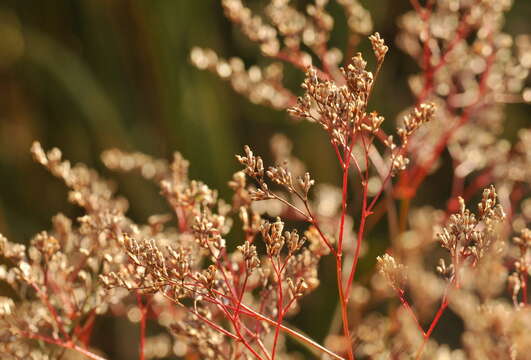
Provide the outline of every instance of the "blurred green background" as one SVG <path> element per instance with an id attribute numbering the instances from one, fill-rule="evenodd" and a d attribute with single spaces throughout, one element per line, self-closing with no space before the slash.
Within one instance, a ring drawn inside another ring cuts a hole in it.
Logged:
<path id="1" fill-rule="evenodd" d="M 35 232 L 49 228 L 51 216 L 60 211 L 75 217 L 79 211 L 66 202 L 66 191 L 62 184 L 31 160 L 29 150 L 32 140 L 40 140 L 45 148 L 56 146 L 62 149 L 66 157 L 74 162 L 83 162 L 114 179 L 131 204 L 129 216 L 141 222 L 153 213 L 166 212 L 167 208 L 156 187 L 137 177 L 108 173 L 98 159 L 102 150 L 113 147 L 144 152 L 157 157 L 169 158 L 176 149 L 190 160 L 192 177 L 201 179 L 228 197 L 227 181 L 239 167 L 233 156 L 247 143 L 267 158 L 269 137 L 278 132 L 286 133 L 294 142 L 296 155 L 303 159 L 319 182 L 337 183 L 338 170 L 325 136 L 316 125 L 292 121 L 285 113 L 249 103 L 213 74 L 195 69 L 187 60 L 192 46 L 211 47 L 224 57 L 241 56 L 247 65 L 269 63 L 259 55 L 256 47 L 225 19 L 218 0 L 77 0 L 0 0 L 0 232 L 13 241 L 26 242 Z M 407 76 L 417 71 L 415 63 L 392 44 L 397 32 L 397 17 L 410 9 L 408 0 L 361 1 L 371 11 L 375 27 L 392 46 L 370 106 L 385 115 L 392 127 L 395 115 L 414 102 L 407 87 Z M 507 31 L 512 34 L 528 32 L 531 15 L 531 2 L 519 0 L 508 15 Z M 344 17 L 336 3 L 332 2 L 330 9 L 336 20 L 331 44 L 344 49 L 348 38 Z M 432 176 L 428 181 L 442 190 L 428 194 L 424 200 L 442 208 L 450 186 L 451 176 Z M 526 105 L 509 105 L 508 128 L 514 130 L 528 122 Z M 298 94 L 302 73 L 288 68 L 287 86 Z M 326 324 L 313 324 L 319 337 L 326 333 Z M 259 8 L 266 2 L 249 0 L 248 4 Z M 113 358 L 128 358 L 126 353 L 108 354 Z M 369 49 L 365 39 L 360 45 L 361 52 Z M 330 314 L 333 304 L 329 301 L 325 313 Z"/>

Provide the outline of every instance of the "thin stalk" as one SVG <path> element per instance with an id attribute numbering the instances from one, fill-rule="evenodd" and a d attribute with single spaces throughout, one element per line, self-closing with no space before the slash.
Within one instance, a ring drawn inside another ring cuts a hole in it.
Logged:
<path id="1" fill-rule="evenodd" d="M 350 343 L 351 337 L 350 335 L 349 324 L 347 306 L 347 299 L 345 295 L 342 283 L 342 265 L 341 254 L 338 254 L 338 257 L 336 259 L 336 269 L 338 290 L 339 294 L 339 298 L 343 328 L 343 334 L 345 338 L 348 342 L 347 355 L 348 353 L 348 359 L 351 360 L 355 359 L 352 347 Z"/>
<path id="2" fill-rule="evenodd" d="M 232 317 L 228 310 L 228 306 L 223 304 L 218 301 L 214 300 L 214 302 L 222 311 L 227 319 L 231 322 L 233 327 L 236 332 L 239 339 L 243 344 L 252 354 L 256 358 L 260 360 L 264 360 L 248 342 L 241 333 L 240 328 L 240 323 L 237 321 L 240 313 L 235 313 L 233 307 L 232 309 L 234 314 Z"/>
<path id="3" fill-rule="evenodd" d="M 411 316 L 414 320 L 420 332 L 425 336 L 425 333 L 418 319 L 418 318 L 411 307 L 408 301 L 405 299 L 403 290 L 399 289 L 398 291 L 397 289 L 397 294 L 400 300 L 402 305 Z"/>
<path id="4" fill-rule="evenodd" d="M 342 189 L 342 207 L 339 232 L 338 243 L 337 253 L 340 258 L 342 254 L 342 246 L 343 242 L 344 228 L 346 213 L 347 202 L 347 198 L 348 188 L 347 190 L 348 182 L 348 169 L 349 161 L 348 159 L 343 170 Z"/>
<path id="5" fill-rule="evenodd" d="M 367 203 L 367 187 L 365 186 L 363 190 L 362 211 L 360 223 L 360 226 L 358 230 L 358 234 L 357 239 L 356 248 L 352 265 L 347 283 L 347 289 L 346 291 L 349 295 L 352 283 L 354 279 L 360 254 L 361 246 L 363 239 L 365 228 L 366 221 L 368 216 L 366 209 Z"/>
<path id="6" fill-rule="evenodd" d="M 283 302 L 282 279 L 282 274 L 278 267 L 274 264 L 272 256 L 270 260 L 273 266 L 273 268 L 277 277 L 277 297 L 278 295 L 277 304 L 277 313 L 278 311 L 277 319 L 277 323 L 275 331 L 274 339 L 271 357 L 274 360 L 277 346 L 280 328 L 280 324 L 282 323 L 283 315 Z M 281 264 L 276 264 L 279 265 Z"/>
<path id="7" fill-rule="evenodd" d="M 92 360 L 106 360 L 105 358 L 93 353 L 86 349 L 70 341 L 64 342 L 60 340 L 49 338 L 42 335 L 29 332 L 21 331 L 21 335 L 27 338 L 43 341 L 47 343 L 56 345 L 67 349 L 71 349 L 80 353 Z"/>
<path id="8" fill-rule="evenodd" d="M 245 276 L 241 291 L 239 296 L 236 310 L 236 314 L 238 314 L 240 309 L 244 293 L 245 293 L 245 289 L 246 289 L 249 276 L 249 273 L 247 267 L 245 270 Z"/>
<path id="9" fill-rule="evenodd" d="M 341 315 L 343 327 L 343 334 L 348 343 L 347 353 L 350 360 L 355 358 L 350 341 L 351 339 L 349 325 L 347 304 L 348 302 L 348 292 L 346 297 L 345 294 L 343 283 L 342 265 L 343 267 L 342 255 L 342 251 L 344 231 L 346 213 L 348 190 L 348 175 L 354 139 L 354 133 L 353 133 L 350 146 L 349 146 L 343 168 L 342 191 L 342 202 L 341 209 L 342 207 L 336 258 L 336 274 L 339 299 L 339 303 L 341 310 Z"/>
<path id="10" fill-rule="evenodd" d="M 474 112 L 483 99 L 487 90 L 487 79 L 491 71 L 497 52 L 493 51 L 491 55 L 488 57 L 486 70 L 482 73 L 479 85 L 479 93 L 477 99 L 470 106 L 466 107 L 455 125 L 448 129 L 441 137 L 437 143 L 431 156 L 424 164 L 417 165 L 401 179 L 401 183 L 408 182 L 406 186 L 407 190 L 406 198 L 412 197 L 416 192 L 432 167 L 446 147 L 449 141 L 457 130 L 466 123 L 473 116 Z"/>
<path id="11" fill-rule="evenodd" d="M 65 328 L 62 320 L 58 314 L 56 310 L 50 302 L 47 294 L 46 290 L 42 291 L 35 283 L 31 282 L 30 284 L 32 288 L 36 291 L 41 301 L 45 304 L 53 318 L 58 327 L 60 331 L 67 340 L 70 340 L 70 335 Z"/>
<path id="12" fill-rule="evenodd" d="M 445 310 L 448 305 L 448 299 L 446 295 L 445 295 L 437 312 L 427 332 L 424 333 L 424 338 L 421 346 L 418 351 L 416 356 L 416 360 L 420 360 L 423 353 L 425 347 L 432 333 L 440 319 Z"/>
<path id="13" fill-rule="evenodd" d="M 298 341 L 303 345 L 313 348 L 330 356 L 334 359 L 341 360 L 345 360 L 345 359 L 319 344 L 319 343 L 301 333 L 298 332 L 282 324 L 278 324 L 280 329 L 294 339 Z M 241 306 L 240 313 L 258 320 L 267 322 L 271 325 L 276 326 L 277 322 L 265 316 L 246 305 L 242 303 Z M 226 312 L 227 307 L 234 310 L 235 308 L 228 305 L 226 306 L 222 304 L 217 300 L 213 298 L 205 296 L 204 299 L 211 303 L 222 307 L 225 315 L 230 321 L 233 318 L 228 314 Z M 163 295 L 170 301 L 174 302 L 176 301 L 169 296 L 165 294 Z M 195 292 L 194 288 L 188 288 L 186 289 Z M 199 284 L 192 284 L 193 287 Z M 225 295 L 226 299 L 230 297 Z M 216 324 L 211 323 L 211 326 Z"/>
<path id="14" fill-rule="evenodd" d="M 368 192 L 369 168 L 369 148 L 365 140 L 365 136 L 362 136 L 362 141 L 365 152 L 365 175 L 362 181 L 362 185 L 363 189 L 362 194 L 362 210 L 360 218 L 360 226 L 359 226 L 355 252 L 352 265 L 346 286 L 346 298 L 347 304 L 350 293 L 350 289 L 355 275 L 360 254 L 361 246 L 363 239 L 365 230 L 365 226 L 367 218 L 371 213 L 367 208 Z M 383 184 L 382 185 L 382 191 L 383 189 Z"/>
<path id="15" fill-rule="evenodd" d="M 334 359 L 341 360 L 345 360 L 344 358 L 338 355 L 326 348 L 321 345 L 312 339 L 284 325 L 279 324 L 280 329 L 290 336 L 304 344 L 306 344 L 328 355 Z M 249 312 L 241 312 L 244 314 L 258 319 L 266 322 L 271 325 L 276 326 L 277 322 L 255 311 L 242 303 L 242 307 Z"/>
<path id="16" fill-rule="evenodd" d="M 185 308 L 207 324 L 215 330 L 235 340 L 239 341 L 239 337 L 235 335 L 223 328 L 213 322 L 207 318 L 203 316 L 197 312 L 187 307 L 185 307 Z"/>

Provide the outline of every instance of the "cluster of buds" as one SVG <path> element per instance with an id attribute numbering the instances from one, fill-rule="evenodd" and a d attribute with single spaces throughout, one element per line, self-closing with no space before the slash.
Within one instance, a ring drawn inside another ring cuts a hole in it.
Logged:
<path id="1" fill-rule="evenodd" d="M 304 118 L 319 124 L 329 133 L 332 141 L 346 147 L 353 132 L 364 130 L 375 134 L 384 119 L 375 113 L 371 115 L 366 114 L 367 103 L 373 84 L 373 74 L 365 69 L 367 64 L 359 52 L 345 68 L 341 68 L 344 85 L 339 85 L 330 80 L 321 80 L 315 68 L 309 68 L 302 86 L 305 91 L 305 95 L 298 98 L 296 105 L 287 110 L 292 116 Z"/>
<path id="2" fill-rule="evenodd" d="M 258 201 L 272 199 L 279 199 L 279 196 L 271 191 L 266 181 L 265 176 L 274 184 L 279 185 L 303 201 L 308 202 L 308 192 L 315 182 L 307 172 L 297 178 L 297 182 L 300 187 L 300 190 L 293 181 L 294 176 L 288 167 L 287 160 L 280 165 L 272 166 L 265 170 L 262 158 L 259 156 L 255 156 L 249 146 L 244 146 L 245 156 L 236 155 L 237 159 L 244 167 L 244 173 L 253 178 L 259 185 L 258 189 L 249 190 L 249 194 L 252 201 Z M 237 183 L 233 180 L 230 187 L 237 188 Z M 284 200 L 286 204 L 291 205 Z"/>
<path id="3" fill-rule="evenodd" d="M 518 295 L 524 286 L 527 287 L 527 280 L 530 275 L 531 277 L 531 230 L 528 228 L 521 229 L 520 236 L 513 237 L 513 242 L 517 247 L 519 251 L 519 255 L 514 264 L 514 271 L 509 278 L 509 285 L 511 289 L 514 304 L 518 306 Z M 527 288 L 524 290 L 527 291 Z"/>
<path id="4" fill-rule="evenodd" d="M 377 60 L 378 64 L 379 64 L 383 63 L 385 56 L 387 53 L 389 49 L 382 38 L 381 38 L 379 33 L 377 31 L 376 33 L 370 36 L 369 37 L 370 43 L 371 41 L 372 48 Z"/>
<path id="5" fill-rule="evenodd" d="M 255 156 L 249 146 L 245 145 L 244 148 L 245 156 L 236 155 L 237 160 L 243 165 L 245 166 L 244 172 L 249 176 L 255 178 L 257 177 L 261 179 L 264 175 L 264 168 L 263 161 L 260 156 Z"/>
<path id="6" fill-rule="evenodd" d="M 271 26 L 265 23 L 259 16 L 253 15 L 250 9 L 244 6 L 241 0 L 223 0 L 222 3 L 227 18 L 241 27 L 243 33 L 251 40 L 258 43 L 262 52 L 266 55 L 271 56 L 275 55 L 278 53 L 280 46 L 277 36 L 277 31 Z"/>
<path id="7" fill-rule="evenodd" d="M 403 127 L 400 127 L 397 132 L 401 140 L 402 144 L 407 144 L 410 136 L 423 124 L 428 122 L 432 119 L 435 112 L 435 105 L 432 103 L 422 103 L 416 107 L 408 114 L 403 118 Z"/>
<path id="8" fill-rule="evenodd" d="M 202 248 L 207 249 L 216 260 L 219 257 L 222 251 L 225 247 L 225 241 L 222 236 L 221 231 L 224 224 L 224 217 L 208 213 L 206 210 L 201 215 L 196 217 L 192 229 L 196 240 Z"/>
<path id="9" fill-rule="evenodd" d="M 240 244 L 237 248 L 242 254 L 245 261 L 246 271 L 251 272 L 260 266 L 260 262 L 256 248 L 256 246 L 246 241 L 241 246 Z"/>
<path id="10" fill-rule="evenodd" d="M 289 232 L 287 231 L 284 233 L 284 237 L 287 244 L 288 254 L 291 255 L 295 253 L 300 250 L 306 241 L 306 237 L 304 236 L 300 237 L 297 230 L 296 229 Z"/>
<path id="11" fill-rule="evenodd" d="M 404 265 L 397 262 L 394 257 L 388 254 L 384 254 L 383 256 L 377 256 L 377 266 L 379 271 L 386 279 L 395 291 L 402 292 L 407 279 Z"/>
<path id="12" fill-rule="evenodd" d="M 459 197 L 460 208 L 459 212 L 450 216 L 448 223 L 437 235 L 442 247 L 446 248 L 450 253 L 452 260 L 453 268 L 456 269 L 460 263 L 468 258 L 472 258 L 472 263 L 476 264 L 485 254 L 490 249 L 492 244 L 497 240 L 499 235 L 495 225 L 499 224 L 505 219 L 505 215 L 500 204 L 497 203 L 496 189 L 492 186 L 484 190 L 481 202 L 478 206 L 479 217 L 466 208 L 464 200 Z"/>
<path id="13" fill-rule="evenodd" d="M 232 88 L 238 93 L 246 97 L 253 103 L 269 106 L 276 109 L 285 109 L 294 99 L 294 95 L 283 86 L 283 65 L 279 62 L 274 62 L 264 67 L 253 65 L 246 68 L 243 60 L 237 57 L 233 57 L 229 59 L 225 59 L 217 55 L 213 50 L 194 47 L 191 51 L 190 56 L 190 60 L 197 68 L 210 71 L 220 77 L 221 79 L 229 81 Z"/>
<path id="14" fill-rule="evenodd" d="M 284 223 L 278 217 L 274 224 L 266 221 L 262 224 L 261 231 L 262 236 L 266 245 L 266 250 L 268 255 L 272 257 L 277 257 L 284 246 L 285 242 L 285 238 L 283 235 Z"/>

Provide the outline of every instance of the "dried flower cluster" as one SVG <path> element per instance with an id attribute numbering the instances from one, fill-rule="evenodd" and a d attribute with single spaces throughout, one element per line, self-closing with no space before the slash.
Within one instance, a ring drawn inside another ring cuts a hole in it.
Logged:
<path id="1" fill-rule="evenodd" d="M 514 39 L 503 31 L 505 16 L 513 1 L 471 1 L 430 1 L 423 7 L 413 0 L 414 9 L 401 17 L 399 23 L 401 30 L 396 43 L 420 65 L 421 73 L 411 76 L 409 82 L 412 90 L 419 102 L 430 101 L 436 103 L 439 109 L 437 118 L 419 134 L 410 145 L 411 158 L 415 160 L 417 166 L 403 175 L 401 184 L 403 196 L 411 196 L 427 174 L 437 168 L 439 155 L 447 148 L 453 159 L 456 176 L 461 179 L 483 170 L 489 171 L 500 163 L 501 159 L 511 157 L 509 144 L 500 137 L 505 123 L 504 104 L 518 102 L 529 102 L 525 95 L 528 91 L 525 87 L 531 65 L 526 59 L 529 55 L 529 35 L 519 35 Z M 489 182 L 498 182 L 494 174 Z"/>
<path id="2" fill-rule="evenodd" d="M 113 171 L 135 172 L 156 183 L 171 212 L 149 216 L 145 224 L 137 224 L 127 217 L 128 201 L 115 195 L 114 186 L 83 165 L 71 165 L 56 148 L 45 152 L 37 141 L 30 149 L 35 159 L 69 187 L 68 200 L 82 208 L 84 215 L 74 220 L 60 214 L 52 219 L 52 230 L 37 234 L 26 246 L 11 242 L 0 234 L 0 279 L 10 287 L 10 293 L 0 297 L 0 354 L 3 359 L 58 359 L 75 355 L 101 360 L 106 356 L 93 347 L 91 336 L 97 316 L 124 316 L 140 328 L 139 358 L 261 359 L 265 360 L 311 358 L 336 359 L 527 359 L 531 349 L 531 315 L 528 286 L 531 269 L 531 169 L 531 131 L 522 128 L 514 145 L 500 138 L 504 103 L 530 98 L 523 89 L 531 65 L 529 37 L 521 36 L 514 41 L 518 53 L 513 53 L 513 39 L 500 31 L 511 1 L 411 1 L 414 10 L 401 18 L 398 44 L 419 63 L 422 72 L 409 81 L 417 100 L 400 118 L 396 141 L 383 129 L 384 117 L 368 108 L 373 88 L 389 48 L 377 32 L 369 37 L 376 62 L 372 72 L 360 52 L 340 67 L 341 51 L 327 48 L 335 19 L 327 12 L 328 0 L 311 1 L 303 10 L 288 0 L 270 0 L 264 10 L 267 20 L 255 14 L 240 0 L 221 0 L 226 16 L 274 62 L 264 68 L 253 66 L 246 70 L 242 59 L 221 60 L 213 50 L 193 49 L 190 58 L 197 67 L 214 71 L 252 101 L 288 111 L 291 115 L 318 124 L 327 136 L 341 169 L 341 179 L 336 185 L 320 184 L 291 152 L 293 144 L 280 134 L 270 139 L 274 165 L 269 166 L 247 146 L 237 160 L 243 167 L 227 184 L 234 194 L 228 203 L 204 182 L 188 178 L 189 162 L 176 152 L 171 162 L 112 148 L 102 154 L 103 163 Z M 302 299 L 320 286 L 319 269 L 335 272 L 338 303 L 322 345 L 290 324 L 288 319 L 306 308 Z M 410 201 L 447 148 L 453 163 L 451 197 L 445 210 L 414 206 Z M 357 0 L 340 0 L 353 40 L 372 31 L 371 17 Z M 376 271 L 357 276 L 360 260 L 370 266 L 374 261 L 364 257 L 377 247 L 368 235 L 386 214 L 387 218 L 388 250 L 376 258 Z M 282 85 L 282 60 L 306 72 L 302 95 L 297 97 Z M 432 335 L 439 324 L 456 325 L 444 317 L 448 308 L 462 320 L 457 348 Z M 475 213 L 465 206 L 476 197 L 480 199 Z M 147 328 L 156 324 L 157 335 L 147 337 Z M 240 235 L 241 239 L 235 244 L 228 240 Z"/>
<path id="3" fill-rule="evenodd" d="M 304 71 L 313 61 L 312 56 L 317 57 L 325 67 L 338 74 L 337 64 L 342 60 L 342 52 L 336 48 L 328 49 L 328 41 L 335 21 L 327 10 L 328 0 L 319 0 L 307 5 L 303 12 L 288 0 L 271 0 L 264 10 L 270 24 L 262 17 L 256 14 L 241 0 L 222 0 L 221 3 L 228 18 L 241 29 L 243 34 L 258 45 L 262 54 L 275 61 L 264 67 L 254 65 L 246 69 L 244 63 L 240 58 L 234 57 L 228 60 L 219 57 L 214 50 L 196 47 L 191 52 L 191 60 L 198 68 L 211 70 L 223 79 L 229 79 L 233 88 L 239 93 L 249 98 L 252 102 L 267 105 L 279 109 L 283 109 L 294 104 L 297 97 L 283 85 L 283 60 Z M 345 13 L 352 35 L 368 35 L 373 27 L 370 13 L 356 0 L 337 0 Z M 319 72 L 320 76 L 325 76 L 325 72 Z"/>

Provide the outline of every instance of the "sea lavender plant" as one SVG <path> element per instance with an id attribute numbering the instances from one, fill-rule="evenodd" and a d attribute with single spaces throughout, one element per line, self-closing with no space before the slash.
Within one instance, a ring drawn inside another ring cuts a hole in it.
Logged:
<path id="1" fill-rule="evenodd" d="M 254 66 L 246 70 L 241 59 L 222 60 L 212 50 L 192 49 L 191 60 L 197 67 L 214 71 L 253 102 L 287 110 L 291 116 L 318 124 L 324 131 L 342 172 L 337 187 L 318 183 L 291 152 L 292 143 L 278 134 L 270 141 L 276 164 L 269 166 L 247 146 L 236 158 L 243 168 L 228 182 L 234 196 L 227 202 L 205 183 L 188 178 L 188 161 L 176 152 L 171 162 L 112 148 L 102 154 L 103 163 L 112 171 L 137 172 L 158 185 L 172 212 L 150 216 L 146 224 L 137 224 L 127 217 L 128 201 L 115 195 L 114 186 L 83 165 L 70 166 L 57 148 L 45 152 L 37 141 L 31 148 L 32 156 L 70 189 L 68 200 L 82 208 L 85 215 L 73 220 L 61 214 L 54 217 L 52 231 L 38 233 L 27 247 L 0 237 L 0 253 L 7 263 L 0 268 L 0 277 L 10 285 L 13 295 L 0 297 L 0 352 L 5 359 L 57 359 L 67 355 L 106 359 L 90 342 L 95 319 L 102 314 L 126 317 L 140 326 L 139 358 L 176 357 L 210 359 L 297 359 L 305 347 L 304 357 L 339 359 L 371 358 L 422 359 L 524 359 L 531 350 L 531 312 L 528 303 L 528 278 L 531 271 L 530 130 L 522 129 L 514 146 L 499 138 L 503 117 L 503 104 L 525 98 L 522 92 L 530 64 L 529 37 L 521 36 L 514 42 L 521 53 L 512 54 L 513 38 L 500 32 L 510 1 L 411 1 L 413 11 L 401 17 L 398 44 L 420 64 L 421 72 L 409 81 L 417 100 L 401 116 L 395 137 L 383 131 L 384 116 L 369 109 L 369 101 L 389 47 L 377 32 L 369 36 L 376 64 L 372 72 L 359 52 L 341 66 L 341 51 L 327 48 L 334 20 L 327 11 L 328 0 L 316 0 L 302 10 L 287 0 L 271 0 L 265 9 L 269 22 L 254 14 L 241 0 L 221 0 L 226 15 L 251 40 L 257 43 L 263 55 L 275 61 L 264 70 Z M 331 315 L 331 329 L 322 344 L 287 321 L 294 314 L 307 311 L 302 300 L 320 285 L 321 259 L 331 256 L 337 284 L 337 316 Z M 452 197 L 444 210 L 411 207 L 411 201 L 447 148 L 453 163 Z M 368 248 L 367 235 L 386 213 L 388 218 L 389 249 L 375 259 L 377 271 L 364 279 L 357 276 L 359 263 Z M 347 55 L 373 29 L 369 13 L 355 0 L 337 0 L 345 12 L 352 39 Z M 448 308 L 462 319 L 461 348 L 451 349 L 431 337 Z M 282 61 L 306 72 L 299 97 L 282 85 Z M 465 204 L 484 187 L 476 213 Z M 147 326 L 154 321 L 166 332 L 147 337 Z M 227 243 L 230 231 L 242 235 L 236 247 Z M 287 338 L 299 343 L 300 348 L 288 346 Z"/>

